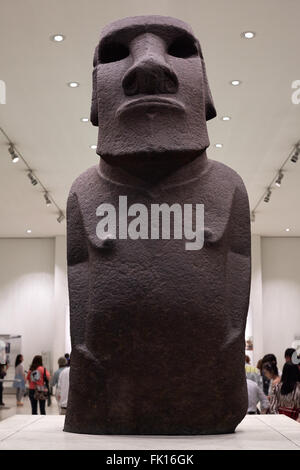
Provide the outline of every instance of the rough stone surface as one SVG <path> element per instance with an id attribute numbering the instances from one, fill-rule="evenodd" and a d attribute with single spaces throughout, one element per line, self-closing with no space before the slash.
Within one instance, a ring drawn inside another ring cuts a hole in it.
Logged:
<path id="1" fill-rule="evenodd" d="M 209 144 L 206 121 L 216 115 L 207 80 L 202 52 L 189 26 L 179 20 L 156 16 L 125 18 L 107 26 L 102 33 L 94 58 L 94 84 L 91 115 L 93 124 L 99 126 L 98 152 L 101 156 L 100 165 L 90 168 L 75 181 L 69 195 L 67 216 L 68 230 L 68 263 L 72 348 L 69 402 L 64 430 L 71 432 L 98 434 L 213 434 L 233 432 L 247 411 L 247 393 L 244 368 L 244 334 L 248 307 L 250 280 L 250 231 L 248 198 L 241 178 L 231 169 L 220 163 L 207 159 L 205 150 Z M 118 209 L 119 196 L 126 195 L 128 206 L 136 203 L 143 204 L 150 210 L 151 204 L 205 204 L 205 237 L 203 249 L 194 251 L 185 250 L 185 239 L 126 239 L 100 240 L 96 234 L 98 205 L 108 202 Z"/>

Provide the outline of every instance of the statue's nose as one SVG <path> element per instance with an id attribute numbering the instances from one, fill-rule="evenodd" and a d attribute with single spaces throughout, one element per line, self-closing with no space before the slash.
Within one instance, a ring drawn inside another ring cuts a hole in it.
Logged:
<path id="1" fill-rule="evenodd" d="M 132 54 L 134 58 L 134 63 L 127 71 L 123 77 L 122 84 L 125 94 L 129 96 L 142 94 L 176 93 L 178 89 L 178 79 L 171 67 L 165 59 L 165 51 L 162 40 L 154 35 L 150 34 L 145 34 L 140 37 L 136 38 L 132 45 Z"/>

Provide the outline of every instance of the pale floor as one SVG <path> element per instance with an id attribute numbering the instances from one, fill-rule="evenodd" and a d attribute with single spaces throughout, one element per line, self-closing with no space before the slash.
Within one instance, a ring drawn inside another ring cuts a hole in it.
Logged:
<path id="1" fill-rule="evenodd" d="M 226 450 L 230 449 L 237 450 L 249 450 L 254 449 L 267 450 L 300 450 L 300 424 L 283 415 L 258 415 L 246 416 L 233 434 L 210 436 L 147 436 L 141 435 L 137 436 L 113 435 L 86 435 L 63 432 L 64 416 L 59 415 L 45 416 L 28 416 L 22 414 L 13 416 L 0 422 L 0 453 L 4 450 L 29 450 L 33 449 L 46 450 L 90 450 L 112 450 L 112 457 L 117 450 L 187 450 L 191 449 L 200 450 Z"/>
<path id="2" fill-rule="evenodd" d="M 63 428 L 65 416 L 59 415 L 58 407 L 54 395 L 52 399 L 52 405 L 46 408 L 47 416 L 32 416 L 30 402 L 28 397 L 24 397 L 24 406 L 16 407 L 16 397 L 12 394 L 4 394 L 3 399 L 6 406 L 0 408 L 0 450 L 9 449 L 123 449 L 222 449 L 237 449 L 244 450 L 249 449 L 300 450 L 300 424 L 282 415 L 268 415 L 246 416 L 237 428 L 234 434 L 214 436 L 98 436 L 67 433 L 63 432 Z"/>
<path id="3" fill-rule="evenodd" d="M 3 402 L 5 403 L 5 407 L 0 407 L 0 421 L 15 415 L 31 415 L 31 407 L 29 397 L 24 397 L 23 401 L 24 405 L 21 407 L 16 407 L 16 396 L 13 394 L 7 394 L 3 393 Z M 52 396 L 52 403 L 50 407 L 46 406 L 46 415 L 58 415 L 59 412 L 56 400 L 54 396 Z M 39 408 L 38 411 L 39 413 Z"/>

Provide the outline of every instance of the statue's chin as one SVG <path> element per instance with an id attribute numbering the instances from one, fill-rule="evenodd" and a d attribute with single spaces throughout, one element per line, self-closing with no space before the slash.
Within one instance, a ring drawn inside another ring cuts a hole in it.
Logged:
<path id="1" fill-rule="evenodd" d="M 132 160 L 141 161 L 143 160 L 145 163 L 148 161 L 159 164 L 162 160 L 167 161 L 181 160 L 184 161 L 192 160 L 203 153 L 207 147 L 201 148 L 179 149 L 162 148 L 152 147 L 154 148 L 141 149 L 137 151 L 133 151 L 124 149 L 124 152 L 114 154 L 110 152 L 106 152 L 103 149 L 97 150 L 98 155 L 102 158 L 108 163 L 113 164 L 121 160 L 123 161 L 127 158 Z"/>
<path id="2" fill-rule="evenodd" d="M 109 156 L 152 155 L 159 155 L 160 157 L 170 154 L 200 153 L 209 146 L 209 141 L 206 123 L 203 113 L 193 112 L 188 113 L 175 111 L 170 112 L 169 105 L 163 106 L 159 105 L 158 109 L 160 112 L 151 114 L 149 108 L 147 113 L 137 112 L 137 109 L 143 109 L 143 106 L 134 106 L 136 113 L 127 113 L 127 119 L 116 119 L 112 114 L 108 116 L 99 116 L 99 136 L 97 153 L 102 156 Z M 162 112 L 163 108 L 167 112 Z M 154 112 L 155 106 L 152 109 Z"/>
<path id="3" fill-rule="evenodd" d="M 166 150 L 163 152 L 145 152 L 123 155 L 101 155 L 100 166 L 102 174 L 106 174 L 106 176 L 113 180 L 116 175 L 122 176 L 123 171 L 122 181 L 129 174 L 139 177 L 146 181 L 153 182 L 158 181 L 171 174 L 179 174 L 178 169 L 185 167 L 185 174 L 187 178 L 192 175 L 201 170 L 197 162 L 201 165 L 207 161 L 205 150 L 201 149 L 194 149 L 189 151 L 174 151 Z M 198 168 L 192 163 L 194 160 Z"/>
<path id="4" fill-rule="evenodd" d="M 108 152 L 105 147 L 101 146 L 97 148 L 97 154 L 108 163 L 113 164 L 118 164 L 119 161 L 124 161 L 126 158 L 136 162 L 143 161 L 145 164 L 147 161 L 160 164 L 159 163 L 163 161 L 173 161 L 180 160 L 184 162 L 192 160 L 200 155 L 206 150 L 210 143 L 206 143 L 206 145 L 196 147 L 186 146 L 185 148 L 173 146 L 164 147 L 160 146 L 150 146 L 140 147 L 135 149 L 123 147 L 115 150 L 111 147 Z"/>

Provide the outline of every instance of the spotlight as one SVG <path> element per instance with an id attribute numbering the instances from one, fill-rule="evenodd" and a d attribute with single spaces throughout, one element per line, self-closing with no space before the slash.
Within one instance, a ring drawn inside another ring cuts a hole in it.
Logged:
<path id="1" fill-rule="evenodd" d="M 53 35 L 49 38 L 53 41 L 57 42 L 61 42 L 65 40 L 65 36 L 61 34 L 56 34 L 54 35 Z"/>
<path id="2" fill-rule="evenodd" d="M 300 146 L 298 143 L 295 147 L 293 154 L 291 158 L 291 160 L 294 164 L 295 163 L 299 160 L 298 159 L 300 151 Z"/>
<path id="3" fill-rule="evenodd" d="M 79 120 L 82 122 L 88 122 L 89 120 L 89 118 L 85 117 L 83 117 Z"/>
<path id="4" fill-rule="evenodd" d="M 31 183 L 33 186 L 37 185 L 38 181 L 36 179 L 33 175 L 32 171 L 29 171 L 28 174 L 28 178 L 30 179 Z"/>
<path id="5" fill-rule="evenodd" d="M 47 206 L 48 208 L 51 204 L 52 203 L 49 197 L 47 192 L 45 192 L 44 194 L 44 198 Z"/>
<path id="6" fill-rule="evenodd" d="M 57 218 L 58 223 L 61 223 L 64 219 L 65 217 L 62 211 L 60 211 L 59 216 Z"/>
<path id="7" fill-rule="evenodd" d="M 215 144 L 215 147 L 218 148 L 222 148 L 223 146 L 223 144 L 219 143 Z"/>
<path id="8" fill-rule="evenodd" d="M 268 188 L 266 196 L 264 198 L 264 202 L 268 203 L 270 200 L 271 194 L 271 190 L 272 189 Z"/>
<path id="9" fill-rule="evenodd" d="M 279 187 L 281 186 L 282 178 L 283 180 L 284 175 L 282 171 L 283 170 L 279 170 L 279 172 L 276 180 L 275 183 L 276 186 Z"/>
<path id="10" fill-rule="evenodd" d="M 72 88 L 75 88 L 79 86 L 79 83 L 77 82 L 71 82 L 67 83 L 68 86 Z"/>
<path id="11" fill-rule="evenodd" d="M 241 83 L 241 81 L 239 80 L 233 80 L 229 83 L 234 86 L 239 86 Z"/>
<path id="12" fill-rule="evenodd" d="M 10 153 L 11 157 L 13 163 L 17 163 L 19 161 L 19 157 L 15 151 L 14 146 L 11 144 L 8 149 L 9 153 Z"/>
<path id="13" fill-rule="evenodd" d="M 253 39 L 255 36 L 255 32 L 251 31 L 246 31 L 242 33 L 241 32 L 241 37 L 245 39 Z"/>

